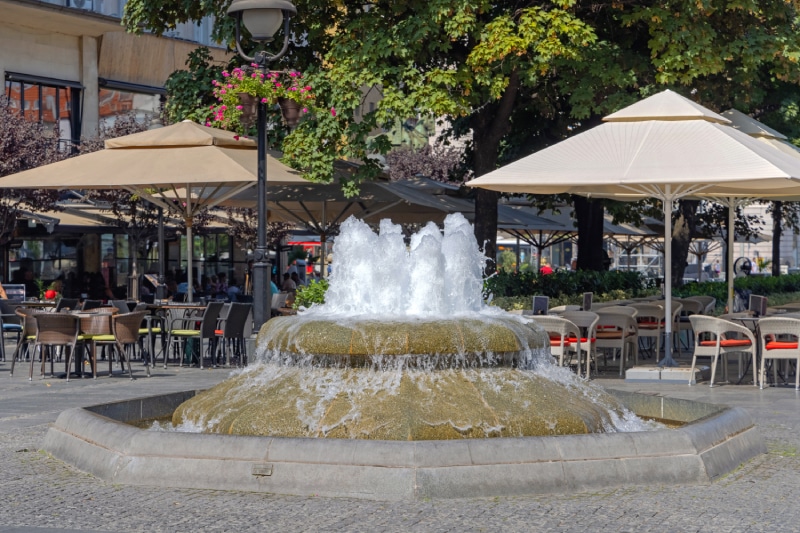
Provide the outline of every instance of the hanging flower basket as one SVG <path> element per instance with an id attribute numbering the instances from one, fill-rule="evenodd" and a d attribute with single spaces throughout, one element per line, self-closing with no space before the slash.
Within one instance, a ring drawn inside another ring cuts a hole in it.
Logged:
<path id="1" fill-rule="evenodd" d="M 291 128 L 295 127 L 306 113 L 314 107 L 314 97 L 310 86 L 302 85 L 302 74 L 295 72 L 270 72 L 264 73 L 255 68 L 247 70 L 236 68 L 229 73 L 225 70 L 222 81 L 214 80 L 214 93 L 220 102 L 211 107 L 212 119 L 207 124 L 242 133 L 247 133 L 256 121 L 258 104 L 263 103 L 269 106 L 280 105 L 285 125 Z"/>

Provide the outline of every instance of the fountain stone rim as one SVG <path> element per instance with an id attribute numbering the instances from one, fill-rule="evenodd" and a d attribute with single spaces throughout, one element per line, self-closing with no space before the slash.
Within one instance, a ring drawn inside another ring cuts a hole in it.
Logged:
<path id="1" fill-rule="evenodd" d="M 708 483 L 738 467 L 742 462 L 767 451 L 764 442 L 747 410 L 657 396 L 608 390 L 639 415 L 689 409 L 695 421 L 677 429 L 645 432 L 413 442 L 238 436 L 149 431 L 125 424 L 133 420 L 161 417 L 195 394 L 196 390 L 65 410 L 46 434 L 43 448 L 57 458 L 111 483 L 179 488 L 194 488 L 386 500 L 502 496 L 582 491 L 634 485 Z"/>

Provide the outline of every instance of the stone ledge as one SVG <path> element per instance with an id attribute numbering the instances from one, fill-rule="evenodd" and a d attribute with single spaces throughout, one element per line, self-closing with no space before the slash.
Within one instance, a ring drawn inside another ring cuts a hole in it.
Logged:
<path id="1" fill-rule="evenodd" d="M 637 412 L 650 415 L 667 412 L 684 413 L 697 421 L 675 430 L 560 437 L 537 437 L 411 442 L 228 436 L 146 431 L 119 423 L 136 412 L 170 411 L 191 392 L 112 403 L 86 409 L 71 409 L 62 413 L 46 435 L 44 448 L 58 458 L 110 482 L 136 485 L 249 491 L 302 495 L 341 496 L 384 500 L 497 496 L 568 492 L 634 485 L 708 483 L 767 449 L 747 412 L 739 408 L 730 409 L 684 400 L 610 391 Z M 122 417 L 115 421 L 98 413 Z"/>

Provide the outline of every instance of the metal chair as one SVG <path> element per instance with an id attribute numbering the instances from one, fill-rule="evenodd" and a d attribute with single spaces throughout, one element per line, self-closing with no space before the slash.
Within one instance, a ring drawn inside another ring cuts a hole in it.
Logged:
<path id="1" fill-rule="evenodd" d="M 756 341 L 751 331 L 744 326 L 721 318 L 698 315 L 688 317 L 694 332 L 694 349 L 689 380 L 689 385 L 692 384 L 697 357 L 711 357 L 711 370 L 710 387 L 714 387 L 717 364 L 722 358 L 723 372 L 723 379 L 727 380 L 728 364 L 727 357 L 728 353 L 750 353 L 754 361 L 756 356 Z M 754 362 L 753 375 L 755 385 L 756 371 Z"/>
<path id="2" fill-rule="evenodd" d="M 174 341 L 185 349 L 186 342 L 191 339 L 196 339 L 200 341 L 199 352 L 199 363 L 201 370 L 203 367 L 203 341 L 208 340 L 208 352 L 211 356 L 212 360 L 215 359 L 217 339 L 216 331 L 217 331 L 219 316 L 226 303 L 214 301 L 207 304 L 202 317 L 176 318 L 170 326 L 169 334 L 167 344 L 167 350 Z M 187 325 L 194 326 L 200 319 L 200 326 L 198 330 L 193 327 L 186 327 Z M 181 358 L 180 366 L 183 366 L 183 358 Z M 178 327 L 174 327 L 177 323 Z"/>
<path id="3" fill-rule="evenodd" d="M 759 385 L 762 390 L 765 386 L 766 372 L 766 359 L 773 359 L 794 360 L 796 365 L 795 372 L 796 379 L 795 390 L 800 390 L 800 349 L 797 342 L 800 338 L 800 319 L 784 317 L 768 317 L 759 320 L 758 325 L 761 353 L 761 363 L 759 375 Z M 777 384 L 777 367 L 773 364 L 773 375 Z"/>
<path id="4" fill-rule="evenodd" d="M 85 300 L 81 305 L 81 311 L 88 311 L 101 308 L 102 306 L 102 300 Z"/>
<path id="5" fill-rule="evenodd" d="M 223 352 L 226 359 L 226 366 L 230 367 L 231 361 L 231 353 L 237 353 L 240 355 L 239 360 L 241 366 L 247 366 L 247 353 L 244 338 L 248 320 L 251 316 L 252 304 L 235 302 L 228 304 L 230 307 L 226 317 L 220 319 L 220 326 L 215 333 L 222 341 Z"/>
<path id="6" fill-rule="evenodd" d="M 80 308 L 80 304 L 79 299 L 75 298 L 61 298 L 58 302 L 54 311 L 59 312 L 66 310 L 76 310 Z"/>

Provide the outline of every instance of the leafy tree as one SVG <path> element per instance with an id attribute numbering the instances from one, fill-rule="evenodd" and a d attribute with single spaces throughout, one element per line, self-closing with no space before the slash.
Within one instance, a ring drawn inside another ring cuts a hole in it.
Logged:
<path id="1" fill-rule="evenodd" d="M 531 2 L 492 2 L 488 0 L 364 1 L 298 0 L 294 32 L 301 37 L 282 63 L 303 71 L 324 107 L 335 108 L 337 115 L 318 115 L 314 121 L 304 121 L 283 147 L 298 154 L 289 161 L 320 179 L 330 179 L 332 159 L 342 155 L 364 161 L 367 150 L 387 151 L 386 139 L 368 137 L 372 128 L 390 125 L 395 119 L 428 113 L 453 119 L 453 135 L 470 133 L 467 158 L 475 177 L 494 170 L 499 164 L 542 148 L 597 123 L 601 116 L 670 86 L 715 109 L 774 104 L 796 95 L 800 72 L 796 67 L 800 49 L 795 3 L 769 0 L 692 0 L 589 2 L 578 0 L 535 0 Z M 209 0 L 197 3 L 180 0 L 131 0 L 126 6 L 125 22 L 130 29 L 149 28 L 158 34 L 178 23 L 224 12 L 226 0 Z M 498 194 L 480 189 L 476 193 L 476 236 L 480 242 L 488 242 L 487 255 L 493 258 Z M 384 97 L 375 110 L 356 122 L 354 112 L 361 103 L 361 87 L 380 86 Z M 602 218 L 602 209 L 579 209 L 579 227 L 594 228 Z M 602 237 L 596 235 L 580 246 L 581 254 L 598 254 Z M 229 37 L 230 20 L 220 17 L 219 35 Z M 310 146 L 323 148 L 315 153 L 301 150 Z M 580 222 L 585 213 L 595 213 L 587 222 Z"/>
<path id="2" fill-rule="evenodd" d="M 69 152 L 59 145 L 58 130 L 38 122 L 32 122 L 25 119 L 18 109 L 9 106 L 6 99 L 0 97 L 0 177 L 12 174 L 42 165 L 54 162 L 69 156 Z M 21 210 L 42 211 L 55 209 L 58 196 L 58 191 L 36 189 L 0 189 L 0 245 L 7 245 L 12 238 L 18 216 Z"/>
<path id="3" fill-rule="evenodd" d="M 210 90 L 213 80 L 220 79 L 224 66 L 215 64 L 208 48 L 200 47 L 189 53 L 186 63 L 187 69 L 173 72 L 166 81 L 165 87 L 169 96 L 164 107 L 164 112 L 169 122 L 174 123 L 189 119 L 202 124 L 211 117 L 211 106 L 217 102 Z"/>

